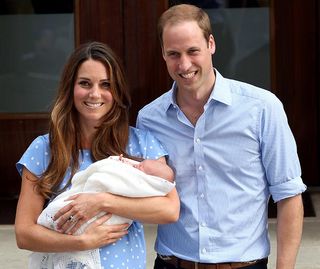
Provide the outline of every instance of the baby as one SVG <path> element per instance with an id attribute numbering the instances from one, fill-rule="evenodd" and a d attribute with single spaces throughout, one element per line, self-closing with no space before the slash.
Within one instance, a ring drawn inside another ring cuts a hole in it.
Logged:
<path id="1" fill-rule="evenodd" d="M 163 196 L 170 192 L 175 186 L 174 179 L 174 174 L 171 168 L 166 164 L 156 160 L 144 160 L 139 162 L 120 156 L 112 156 L 96 162 L 92 164 L 86 169 L 75 174 L 72 180 L 72 184 L 70 189 L 60 194 L 52 201 L 48 205 L 42 212 L 38 218 L 37 223 L 53 230 L 57 230 L 57 223 L 52 220 L 57 211 L 72 201 L 66 199 L 71 196 L 80 193 L 86 193 L 107 192 L 118 195 L 130 197 L 140 197 Z M 99 250 L 95 249 L 93 250 L 63 253 L 32 253 L 29 262 L 29 268 L 59 268 L 64 269 L 66 264 L 70 263 L 71 261 L 80 263 L 88 268 L 101 268 Z M 132 220 L 117 215 L 113 215 L 105 224 L 119 224 L 126 223 L 131 224 Z M 85 230 L 87 226 L 99 217 L 107 213 L 102 212 L 85 223 L 75 233 L 76 235 L 80 234 Z M 69 230 L 73 227 L 72 225 Z"/>

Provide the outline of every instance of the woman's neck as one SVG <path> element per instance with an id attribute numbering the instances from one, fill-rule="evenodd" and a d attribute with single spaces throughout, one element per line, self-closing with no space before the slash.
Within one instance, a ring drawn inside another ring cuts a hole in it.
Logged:
<path id="1" fill-rule="evenodd" d="M 81 126 L 81 147 L 84 149 L 91 149 L 93 138 L 97 130 L 95 127 L 87 128 L 89 127 Z"/>

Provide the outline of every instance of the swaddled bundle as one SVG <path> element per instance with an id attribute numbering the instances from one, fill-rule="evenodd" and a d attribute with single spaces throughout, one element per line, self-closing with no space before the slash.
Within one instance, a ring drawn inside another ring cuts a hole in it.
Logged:
<path id="1" fill-rule="evenodd" d="M 88 193 L 107 192 L 118 195 L 130 197 L 141 197 L 164 196 L 174 188 L 175 184 L 165 179 L 156 176 L 148 175 L 134 167 L 133 164 L 139 163 L 130 159 L 122 158 L 126 161 L 119 161 L 119 156 L 112 156 L 96 162 L 92 164 L 86 169 L 75 174 L 72 180 L 72 187 L 59 195 L 44 209 L 38 218 L 37 223 L 53 230 L 57 230 L 57 224 L 53 219 L 54 215 L 63 207 L 72 201 L 66 201 L 67 198 L 78 193 Z M 56 268 L 63 269 L 67 268 L 70 264 L 74 265 L 78 263 L 88 269 L 94 269 L 101 268 L 99 250 L 94 248 L 94 250 L 60 253 L 40 253 L 36 252 L 31 254 L 29 268 Z M 127 223 L 131 224 L 132 220 L 122 217 L 113 214 L 112 217 L 105 223 L 106 225 Z M 100 214 L 91 219 L 80 227 L 75 234 L 77 235 L 82 233 L 88 225 L 107 212 L 101 212 Z"/>

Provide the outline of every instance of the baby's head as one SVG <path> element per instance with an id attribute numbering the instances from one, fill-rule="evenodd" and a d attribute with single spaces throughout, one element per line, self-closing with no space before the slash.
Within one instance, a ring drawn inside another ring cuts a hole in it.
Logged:
<path id="1" fill-rule="evenodd" d="M 130 159 L 123 157 L 123 155 L 118 156 L 120 157 L 112 157 L 113 159 L 117 159 L 122 162 L 132 166 L 145 173 L 149 175 L 155 176 L 163 178 L 172 182 L 174 181 L 174 174 L 171 168 L 166 164 L 160 161 L 156 160 L 147 159 L 143 160 L 140 162 Z"/>
<path id="2" fill-rule="evenodd" d="M 149 175 L 155 176 L 163 178 L 172 182 L 174 179 L 174 174 L 172 170 L 168 165 L 157 160 L 154 160 L 146 159 L 135 165 L 133 166 L 136 168 L 140 170 Z"/>
<path id="3" fill-rule="evenodd" d="M 149 175 L 158 176 L 159 172 L 159 162 L 161 166 L 161 164 L 159 161 L 155 160 L 146 159 L 133 166 L 136 168 L 144 172 Z"/>

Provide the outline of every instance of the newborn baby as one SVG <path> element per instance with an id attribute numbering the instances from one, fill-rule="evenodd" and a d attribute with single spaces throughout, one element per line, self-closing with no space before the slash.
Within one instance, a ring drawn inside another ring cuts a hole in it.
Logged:
<path id="1" fill-rule="evenodd" d="M 173 179 L 173 172 L 167 165 L 155 160 L 146 160 L 139 162 L 120 156 L 110 156 L 109 158 L 98 161 L 92 164 L 86 169 L 75 174 L 72 180 L 72 185 L 70 189 L 60 194 L 43 210 L 38 219 L 37 223 L 54 230 L 57 230 L 56 223 L 53 218 L 57 211 L 66 205 L 72 200 L 64 201 L 69 197 L 76 194 L 85 192 L 89 193 L 102 192 L 107 192 L 118 195 L 132 197 L 164 196 L 174 188 Z M 113 224 L 132 223 L 132 220 L 119 216 L 113 215 L 106 224 Z M 81 234 L 90 223 L 96 219 L 96 218 L 90 220 L 79 229 L 75 234 Z M 102 216 L 106 212 L 102 212 L 98 217 Z"/>
<path id="2" fill-rule="evenodd" d="M 52 201 L 48 205 L 42 212 L 38 218 L 37 223 L 53 230 L 57 230 L 57 222 L 53 221 L 53 217 L 57 211 L 72 201 L 66 199 L 71 196 L 80 193 L 86 193 L 107 192 L 118 195 L 130 197 L 140 197 L 163 196 L 170 192 L 175 186 L 173 179 L 174 178 L 173 171 L 165 164 L 155 160 L 146 160 L 139 162 L 120 156 L 111 156 L 107 158 L 96 162 L 92 164 L 86 169 L 75 174 L 72 180 L 72 184 L 70 189 L 60 194 Z M 77 262 L 88 269 L 90 268 L 94 269 L 101 268 L 99 250 L 94 250 L 73 252 L 67 253 L 32 253 L 28 268 L 58 268 L 65 269 L 67 264 L 71 262 Z M 132 223 L 132 220 L 119 216 L 113 215 L 105 224 L 109 225 L 112 224 Z M 91 219 L 80 227 L 75 234 L 81 234 L 90 223 L 107 212 L 101 212 L 100 214 Z M 72 225 L 69 230 L 73 227 Z"/>

